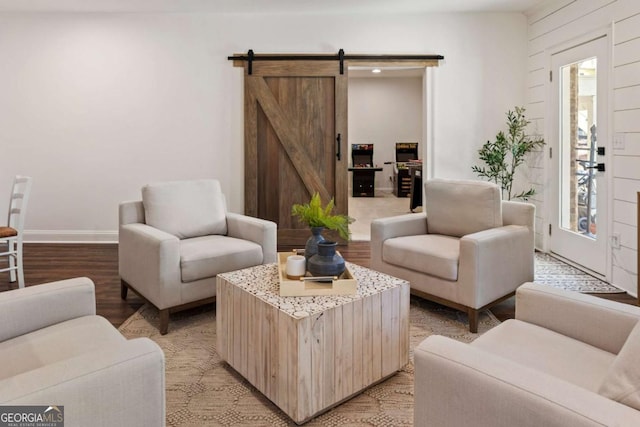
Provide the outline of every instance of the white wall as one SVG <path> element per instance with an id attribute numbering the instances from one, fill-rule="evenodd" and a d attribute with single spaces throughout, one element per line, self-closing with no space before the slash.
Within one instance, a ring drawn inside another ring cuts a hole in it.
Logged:
<path id="1" fill-rule="evenodd" d="M 226 60 L 228 55 L 253 49 L 257 52 L 337 52 L 340 47 L 349 53 L 441 53 L 446 59 L 434 74 L 434 129 L 436 177 L 473 177 L 470 168 L 475 162 L 476 150 L 503 125 L 505 110 L 525 102 L 526 18 L 523 14 L 363 15 L 237 15 L 158 13 L 91 13 L 13 14 L 0 14 L 0 194 L 8 194 L 13 174 L 29 174 L 35 178 L 26 226 L 29 240 L 116 240 L 118 201 L 139 198 L 139 188 L 147 182 L 198 177 L 219 177 L 233 211 L 243 210 L 243 128 L 242 71 Z M 6 211 L 6 201 L 0 197 L 0 212 Z"/>
<path id="2" fill-rule="evenodd" d="M 611 233 L 620 233 L 622 246 L 619 250 L 609 248 L 612 261 L 611 282 L 635 295 L 637 291 L 636 191 L 640 191 L 640 3 L 636 0 L 556 0 L 528 17 L 529 30 L 528 55 L 527 107 L 534 131 L 543 132 L 550 107 L 548 98 L 549 52 L 551 48 L 588 33 L 612 26 L 613 71 L 611 97 L 613 102 L 612 115 L 612 134 L 624 135 L 625 149 L 617 149 L 608 141 L 606 161 L 607 172 L 611 173 L 613 183 L 609 203 L 613 210 L 608 213 L 612 223 L 607 224 Z M 535 201 L 537 208 L 536 228 L 537 232 L 536 243 L 539 247 L 545 247 L 547 242 L 546 230 L 549 222 L 549 207 L 545 205 L 545 181 L 547 162 L 540 154 L 534 161 L 531 177 L 538 191 Z"/>
<path id="3" fill-rule="evenodd" d="M 349 97 L 348 120 L 350 144 L 358 144 L 369 143 L 374 144 L 374 165 L 384 168 L 382 172 L 376 172 L 376 189 L 386 189 L 391 190 L 392 186 L 390 179 L 393 175 L 393 165 L 384 165 L 385 161 L 395 161 L 395 142 L 418 142 L 420 151 L 423 147 L 422 138 L 423 127 L 422 112 L 423 97 L 422 92 L 423 85 L 422 77 L 390 78 L 349 78 Z"/>

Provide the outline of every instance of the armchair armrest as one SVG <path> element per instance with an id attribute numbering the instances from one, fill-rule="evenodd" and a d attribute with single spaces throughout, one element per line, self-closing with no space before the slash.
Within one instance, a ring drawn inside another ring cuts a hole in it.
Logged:
<path id="1" fill-rule="evenodd" d="M 629 426 L 640 425 L 640 412 L 575 385 L 487 352 L 481 349 L 440 336 L 430 336 L 415 349 L 415 399 L 414 426 L 449 426 L 532 427 L 536 426 L 555 427 L 578 426 Z"/>
<path id="2" fill-rule="evenodd" d="M 535 222 L 535 205 L 528 203 L 512 201 L 502 201 L 502 211 L 503 225 L 518 225 L 527 226 L 533 233 Z"/>
<path id="3" fill-rule="evenodd" d="M 274 222 L 262 219 L 234 213 L 226 213 L 228 236 L 255 242 L 263 248 L 263 264 L 272 263 L 276 262 L 277 254 L 277 226 Z"/>
<path id="4" fill-rule="evenodd" d="M 513 292 L 523 283 L 533 280 L 534 276 L 534 253 L 529 230 L 526 226 L 509 225 L 482 231 L 464 236 L 460 240 L 459 280 L 465 301 L 465 305 L 476 308 L 480 308 L 497 299 Z"/>
<path id="5" fill-rule="evenodd" d="M 516 318 L 520 320 L 540 326 L 589 344 L 615 354 L 619 352 L 632 329 L 640 319 L 640 308 L 575 292 L 566 291 L 534 283 L 527 283 L 518 288 L 516 295 Z"/>
<path id="6" fill-rule="evenodd" d="M 12 377 L 0 380 L 0 403 L 5 404 L 56 404 L 65 406 L 65 421 L 71 426 L 165 426 L 165 368 L 163 352 L 154 342 L 146 338 L 129 340 L 110 348 L 90 352 Z"/>
<path id="7" fill-rule="evenodd" d="M 371 238 L 382 241 L 395 237 L 424 234 L 427 234 L 427 218 L 425 213 L 417 213 L 415 214 L 408 214 L 391 217 L 375 219 L 371 225 Z"/>
<path id="8" fill-rule="evenodd" d="M 86 277 L 82 277 L 33 286 L 0 293 L 0 342 L 61 322 L 88 315 L 95 315 L 95 294 L 94 283 Z"/>
<path id="9" fill-rule="evenodd" d="M 173 235 L 139 222 L 120 226 L 118 251 L 119 261 L 119 273 L 121 278 L 132 285 L 157 307 L 161 309 L 181 304 L 180 287 L 169 285 L 181 282 L 179 239 Z"/>
<path id="10" fill-rule="evenodd" d="M 396 237 L 425 234 L 427 233 L 427 218 L 425 213 L 417 213 L 413 214 L 408 214 L 376 219 L 371 222 L 371 268 L 375 269 L 382 265 L 382 248 L 385 240 Z"/>
<path id="11" fill-rule="evenodd" d="M 145 215 L 144 206 L 142 201 L 127 201 L 119 204 L 119 225 L 124 225 L 134 223 L 145 223 Z"/>
<path id="12" fill-rule="evenodd" d="M 533 251 L 535 248 L 535 213 L 536 209 L 534 205 L 530 203 L 511 201 L 502 201 L 502 211 L 503 225 L 516 225 L 525 226 L 529 229 L 530 245 Z"/>

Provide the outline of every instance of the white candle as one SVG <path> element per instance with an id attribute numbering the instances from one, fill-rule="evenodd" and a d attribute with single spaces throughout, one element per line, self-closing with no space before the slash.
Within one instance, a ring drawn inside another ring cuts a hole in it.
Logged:
<path id="1" fill-rule="evenodd" d="M 304 256 L 298 255 L 292 255 L 287 257 L 286 268 L 286 274 L 288 278 L 296 279 L 300 277 L 305 275 L 306 271 L 306 261 Z"/>

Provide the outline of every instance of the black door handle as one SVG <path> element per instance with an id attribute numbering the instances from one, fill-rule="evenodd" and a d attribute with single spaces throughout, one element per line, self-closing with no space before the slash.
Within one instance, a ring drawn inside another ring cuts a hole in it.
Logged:
<path id="1" fill-rule="evenodd" d="M 336 146 L 337 144 L 336 151 L 336 156 L 338 161 L 342 160 L 341 159 L 341 135 L 339 132 L 336 139 Z"/>
<path id="2" fill-rule="evenodd" d="M 606 171 L 605 170 L 605 164 L 603 163 L 598 163 L 597 165 L 585 167 L 585 169 L 597 169 L 597 171 L 602 172 Z"/>

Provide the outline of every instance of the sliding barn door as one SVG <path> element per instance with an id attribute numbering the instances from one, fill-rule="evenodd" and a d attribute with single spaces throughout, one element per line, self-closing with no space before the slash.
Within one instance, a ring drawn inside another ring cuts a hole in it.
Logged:
<path id="1" fill-rule="evenodd" d="M 314 192 L 318 192 L 325 203 L 334 197 L 336 206 L 335 213 L 347 213 L 347 68 L 341 75 L 338 61 L 301 61 L 256 61 L 251 64 L 251 75 L 245 66 L 245 212 L 250 215 L 271 220 L 278 224 L 278 243 L 282 245 L 302 245 L 309 236 L 308 228 L 291 217 L 291 206 L 296 203 L 307 203 Z"/>

